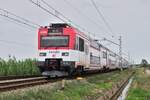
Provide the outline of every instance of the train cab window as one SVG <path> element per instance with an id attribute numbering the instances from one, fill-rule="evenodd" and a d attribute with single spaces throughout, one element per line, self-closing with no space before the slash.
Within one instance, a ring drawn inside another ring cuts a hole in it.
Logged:
<path id="1" fill-rule="evenodd" d="M 81 38 L 79 38 L 79 51 L 82 51 L 83 53 L 84 49 L 84 40 Z"/>

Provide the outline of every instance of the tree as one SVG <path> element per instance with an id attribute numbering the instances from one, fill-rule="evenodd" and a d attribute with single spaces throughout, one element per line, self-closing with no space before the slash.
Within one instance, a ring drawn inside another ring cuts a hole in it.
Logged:
<path id="1" fill-rule="evenodd" d="M 142 59 L 141 64 L 142 67 L 148 67 L 148 63 L 146 59 Z"/>

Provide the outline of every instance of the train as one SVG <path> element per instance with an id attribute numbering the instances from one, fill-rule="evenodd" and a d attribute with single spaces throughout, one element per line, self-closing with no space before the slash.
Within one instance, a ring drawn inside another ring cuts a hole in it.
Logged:
<path id="1" fill-rule="evenodd" d="M 115 53 L 101 44 L 96 40 L 95 40 L 83 32 L 82 32 L 76 28 L 66 23 L 52 23 L 48 26 L 40 27 L 38 31 L 38 67 L 43 75 L 53 77 L 57 76 L 68 75 L 70 76 L 76 73 L 83 73 L 91 71 L 98 71 L 115 69 L 119 69 L 120 67 L 120 56 Z M 122 68 L 126 68 L 128 67 L 128 63 L 127 59 L 121 58 L 122 62 Z"/>

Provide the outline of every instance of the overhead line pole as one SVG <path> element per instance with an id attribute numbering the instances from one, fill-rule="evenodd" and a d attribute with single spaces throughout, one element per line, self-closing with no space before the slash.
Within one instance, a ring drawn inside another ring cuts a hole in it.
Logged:
<path id="1" fill-rule="evenodd" d="M 119 39 L 119 57 L 120 55 L 119 59 L 120 57 L 119 62 L 119 63 L 122 71 L 122 36 L 120 36 Z"/>

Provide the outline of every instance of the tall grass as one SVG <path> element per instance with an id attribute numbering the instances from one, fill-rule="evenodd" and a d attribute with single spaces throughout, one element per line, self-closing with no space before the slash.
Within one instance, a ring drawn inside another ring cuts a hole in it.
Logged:
<path id="1" fill-rule="evenodd" d="M 134 78 L 131 88 L 129 90 L 128 95 L 126 100 L 150 100 L 150 76 L 145 73 L 144 72 L 145 68 L 138 68 L 137 70 L 136 68 L 136 73 L 134 77 Z"/>
<path id="2" fill-rule="evenodd" d="M 112 88 L 112 85 L 115 84 L 123 79 L 128 76 L 129 70 L 128 70 L 120 72 L 118 71 L 108 73 L 100 74 L 87 77 L 82 80 L 70 80 L 65 82 L 65 88 L 62 90 L 60 90 L 61 86 L 61 82 L 57 82 L 53 84 L 49 84 L 42 86 L 34 87 L 30 89 L 21 91 L 20 90 L 15 92 L 4 93 L 0 94 L 0 100 L 99 100 L 99 97 L 104 95 L 105 91 Z M 134 100 L 136 99 L 131 99 Z"/>
<path id="3" fill-rule="evenodd" d="M 15 75 L 40 75 L 39 69 L 36 67 L 36 59 L 31 59 L 19 60 L 19 61 L 14 58 L 11 58 L 8 60 L 7 61 L 0 58 L 0 76 L 4 76 Z"/>

